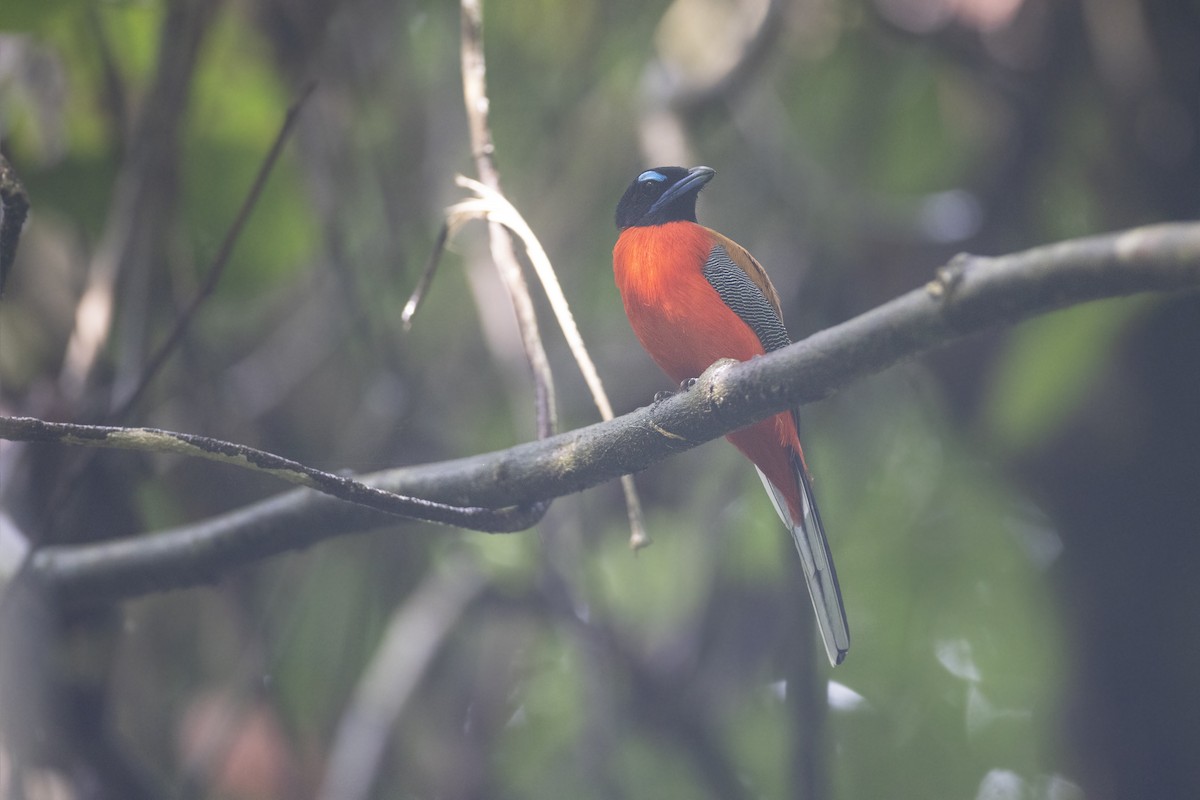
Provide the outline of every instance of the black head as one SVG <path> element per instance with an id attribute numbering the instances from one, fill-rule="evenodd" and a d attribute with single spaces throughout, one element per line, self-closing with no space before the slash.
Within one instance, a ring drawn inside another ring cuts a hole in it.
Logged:
<path id="1" fill-rule="evenodd" d="M 641 173 L 630 185 L 616 207 L 616 226 L 621 230 L 632 227 L 659 225 L 674 221 L 696 221 L 696 202 L 699 191 L 716 174 L 710 167 L 700 166 L 690 169 L 673 166 L 654 168 Z"/>

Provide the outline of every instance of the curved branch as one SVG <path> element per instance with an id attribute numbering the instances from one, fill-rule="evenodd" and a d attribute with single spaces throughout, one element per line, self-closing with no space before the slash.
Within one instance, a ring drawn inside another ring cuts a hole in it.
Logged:
<path id="1" fill-rule="evenodd" d="M 203 436 L 152 428 L 113 427 L 51 422 L 29 417 L 0 417 L 0 439 L 30 442 L 50 442 L 71 445 L 177 454 L 225 463 L 319 491 L 332 497 L 397 516 L 465 527 L 488 532 L 512 532 L 529 528 L 544 516 L 545 506 L 536 503 L 526 508 L 486 508 L 457 506 L 394 493 L 358 482 L 347 476 L 326 472 L 278 455 L 244 445 Z"/>
<path id="2" fill-rule="evenodd" d="M 541 339 L 534 307 L 508 229 L 496 222 L 489 222 L 489 244 L 492 258 L 513 306 L 522 342 L 534 379 L 537 430 L 540 439 L 552 435 L 557 427 L 556 395 L 548 358 Z M 469 125 L 471 148 L 480 182 L 498 194 L 503 195 L 498 171 L 493 158 L 495 150 L 489 119 L 490 102 L 486 86 L 486 66 L 482 33 L 482 0 L 460 0 L 461 63 L 465 106 Z"/>
<path id="3" fill-rule="evenodd" d="M 500 223 L 523 243 L 528 259 L 539 279 L 568 346 L 590 392 L 602 420 L 610 420 L 615 416 L 606 391 L 576 324 L 568 302 L 558 281 L 556 273 L 540 242 L 521 214 L 503 194 L 486 185 L 459 175 L 458 184 L 475 192 L 477 199 L 460 202 L 449 210 L 450 217 L 474 213 L 487 220 Z M 632 476 L 626 475 L 621 478 L 630 529 L 630 547 L 635 551 L 651 543 L 645 528 L 640 499 Z"/>
<path id="4" fill-rule="evenodd" d="M 612 420 L 501 451 L 443 463 L 380 472 L 363 479 L 365 483 L 394 492 L 458 506 L 502 507 L 525 504 L 571 493 L 634 471 L 780 411 L 823 398 L 851 382 L 968 335 L 1077 303 L 1150 291 L 1200 289 L 1200 224 L 1171 224 L 1070 241 L 996 258 L 960 256 L 939 271 L 934 281 L 844 323 L 751 362 L 714 364 L 691 390 Z M 217 517 L 146 536 L 88 545 L 45 548 L 32 555 L 27 571 L 67 598 L 126 597 L 201 583 L 230 566 L 308 545 L 319 540 L 388 524 L 393 518 L 301 489 Z"/>

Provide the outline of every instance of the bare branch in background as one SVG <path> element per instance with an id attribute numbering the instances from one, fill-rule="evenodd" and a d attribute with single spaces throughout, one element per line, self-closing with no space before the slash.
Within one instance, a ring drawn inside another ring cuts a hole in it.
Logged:
<path id="1" fill-rule="evenodd" d="M 768 0 L 762 19 L 753 33 L 723 71 L 701 83 L 690 81 L 680 75 L 679 71 L 660 57 L 648 63 L 642 75 L 638 121 L 639 137 L 643 156 L 649 164 L 690 163 L 696 161 L 689 156 L 688 122 L 714 108 L 726 108 L 759 73 L 784 29 L 786 0 Z"/>
<path id="2" fill-rule="evenodd" d="M 592 622 L 585 622 L 569 610 L 558 608 L 555 613 L 562 630 L 575 638 L 581 650 L 596 656 L 606 673 L 621 675 L 622 698 L 611 698 L 616 703 L 628 703 L 626 715 L 648 731 L 662 732 L 678 743 L 682 754 L 692 761 L 695 769 L 714 796 L 727 800 L 739 800 L 755 796 L 722 744 L 717 724 L 711 713 L 713 706 L 695 702 L 689 691 L 688 681 L 681 681 L 677 672 L 665 670 L 617 629 Z"/>
<path id="3" fill-rule="evenodd" d="M 74 325 L 58 381 L 62 396 L 73 404 L 82 400 L 95 365 L 111 334 L 117 283 L 120 275 L 143 275 L 162 259 L 164 243 L 174 215 L 178 189 L 179 145 L 201 44 L 220 4 L 190 0 L 168 4 L 153 79 L 126 148 L 125 161 L 115 183 L 104 230 L 88 268 L 87 286 L 77 305 Z"/>
<path id="4" fill-rule="evenodd" d="M 201 305 L 210 297 L 220 281 L 238 239 L 255 206 L 304 104 L 315 89 L 315 83 L 310 83 L 301 92 L 299 96 L 288 108 L 284 120 L 255 177 L 243 202 L 226 233 L 201 285 L 189 303 L 177 316 L 175 325 L 159 347 L 147 361 L 133 389 L 123 398 L 116 402 L 110 413 L 110 418 L 119 420 L 133 407 L 161 368 L 179 345 Z"/>
<path id="5" fill-rule="evenodd" d="M 488 584 L 482 575 L 466 558 L 453 558 L 427 579 L 394 614 L 340 721 L 331 749 L 323 784 L 317 797 L 326 800 L 357 800 L 370 796 L 390 732 L 445 639 L 468 606 Z"/>
<path id="6" fill-rule="evenodd" d="M 605 482 L 784 410 L 818 400 L 858 379 L 980 331 L 1015 323 L 1068 305 L 1150 291 L 1166 292 L 1200 288 L 1200 224 L 1169 224 L 1062 242 L 1002 257 L 960 256 L 939 271 L 936 280 L 848 321 L 765 356 L 742 363 L 722 363 L 707 371 L 693 389 L 613 420 L 501 451 L 443 463 L 380 472 L 363 478 L 363 483 L 389 491 L 457 506 L 508 507 L 546 500 Z M 91 545 L 46 547 L 32 555 L 28 571 L 67 598 L 127 597 L 200 583 L 233 566 L 346 533 L 387 525 L 393 518 L 301 489 L 214 518 L 149 535 Z"/>
<path id="7" fill-rule="evenodd" d="M 758 26 L 742 48 L 736 59 L 731 62 L 726 70 L 702 85 L 683 84 L 678 86 L 664 99 L 676 112 L 685 117 L 699 115 L 715 104 L 725 105 L 742 93 L 755 78 L 766 63 L 773 47 L 785 29 L 784 11 L 788 4 L 786 0 L 768 0 L 766 9 Z"/>

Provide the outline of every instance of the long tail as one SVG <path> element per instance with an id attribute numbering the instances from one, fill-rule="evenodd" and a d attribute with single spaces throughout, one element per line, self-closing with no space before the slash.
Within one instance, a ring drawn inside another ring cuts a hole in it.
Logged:
<path id="1" fill-rule="evenodd" d="M 785 497 L 759 468 L 758 473 L 779 516 L 788 527 L 801 558 L 807 586 L 813 605 L 822 639 L 830 662 L 834 667 L 843 661 L 851 643 L 844 606 L 832 557 L 807 474 L 802 465 L 796 464 L 796 471 L 801 489 L 803 517 L 799 520 L 794 520 Z"/>

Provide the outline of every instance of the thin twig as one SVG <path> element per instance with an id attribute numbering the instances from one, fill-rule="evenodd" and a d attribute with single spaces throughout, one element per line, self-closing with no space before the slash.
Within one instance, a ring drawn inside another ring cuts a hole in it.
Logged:
<path id="1" fill-rule="evenodd" d="M 178 316 L 174 326 L 163 342 L 148 360 L 133 390 L 112 407 L 109 417 L 115 420 L 121 419 L 138 401 L 150 383 L 181 342 L 200 307 L 211 295 L 216 288 L 231 257 L 234 247 L 254 208 L 278 159 L 303 106 L 316 88 L 315 82 L 311 82 L 303 89 L 298 97 L 287 109 L 283 123 L 264 159 L 208 270 L 203 282 L 189 303 Z"/>
<path id="2" fill-rule="evenodd" d="M 421 303 L 424 299 L 443 254 L 451 232 L 451 224 L 448 219 L 442 225 L 429 257 L 426 262 L 416 286 L 402 310 L 401 319 L 404 330 L 409 331 L 412 326 L 412 320 Z"/>
<path id="3" fill-rule="evenodd" d="M 255 205 L 303 105 L 315 88 L 315 83 L 309 83 L 288 109 L 283 123 L 231 225 L 227 231 L 202 285 L 176 321 L 172 330 L 144 366 L 131 391 L 121 401 L 115 401 L 104 419 L 115 422 L 123 420 L 182 340 L 199 307 L 214 291 L 232 254 L 233 248 Z M 110 323 L 118 262 L 114 244 L 122 239 L 121 225 L 115 225 L 112 230 L 119 232 L 108 237 L 93 260 L 92 275 L 77 312 L 77 322 L 64 363 L 63 394 L 78 397 L 85 387 L 86 378 Z M 64 477 L 53 490 L 48 528 L 53 529 L 66 492 L 92 463 L 93 454 L 87 454 L 68 468 Z M 84 333 L 89 328 L 83 321 L 90 318 L 103 318 L 103 333 L 97 329 Z M 118 193 L 119 199 L 135 193 L 128 189 Z M 131 214 L 114 215 L 119 220 Z M 136 178 L 140 170 L 130 170 Z"/>
<path id="4" fill-rule="evenodd" d="M 476 193 L 477 199 L 462 202 L 450 208 L 450 218 L 454 219 L 463 214 L 480 216 L 503 225 L 521 240 L 531 264 L 541 283 L 567 343 L 603 420 L 610 420 L 615 416 L 605 389 L 576 324 L 568 302 L 557 279 L 555 270 L 536 235 L 520 213 L 504 195 L 477 181 L 459 175 L 457 184 Z M 650 544 L 650 540 L 645 529 L 640 502 L 632 476 L 625 475 L 621 479 L 630 527 L 630 545 L 635 551 Z"/>
<path id="5" fill-rule="evenodd" d="M 93 416 L 112 403 L 122 376 L 134 369 L 140 358 L 143 337 L 138 332 L 135 346 L 116 350 L 128 356 L 117 365 L 118 384 L 111 384 L 103 401 L 89 399 L 95 373 L 113 333 L 120 281 L 143 286 L 153 268 L 162 262 L 177 206 L 182 132 L 200 51 L 219 4 L 192 0 L 169 3 L 161 25 L 153 80 L 131 125 L 114 117 L 121 146 L 121 164 L 111 194 L 103 230 L 87 264 L 85 286 L 76 303 L 73 323 L 59 370 L 58 400 L 70 412 Z M 46 513 L 42 525 L 44 539 L 52 542 L 67 506 L 66 497 L 91 464 L 92 453 L 83 453 L 56 476 L 55 484 L 43 489 Z M 140 327 L 140 313 L 128 316 L 129 329 Z"/>
<path id="6" fill-rule="evenodd" d="M 123 162 L 114 185 L 103 232 L 88 264 L 87 284 L 76 305 L 75 317 L 58 380 L 60 398 L 70 407 L 84 400 L 104 348 L 112 333 L 118 281 L 121 276 L 143 277 L 162 257 L 178 196 L 179 151 L 183 125 L 200 49 L 219 4 L 190 0 L 167 4 L 161 27 L 153 81 L 141 105 L 123 153 Z"/>
<path id="7" fill-rule="evenodd" d="M 197 435 L 152 428 L 110 427 L 51 422 L 27 417 L 0 417 L 0 439 L 33 442 L 53 442 L 61 444 L 176 454 L 220 462 L 243 468 L 389 514 L 492 532 L 510 532 L 527 528 L 541 517 L 543 511 L 530 507 L 494 509 L 456 506 L 393 493 L 356 481 L 351 478 L 322 471 L 274 454 L 243 445 Z"/>
<path id="8" fill-rule="evenodd" d="M 575 492 L 636 470 L 756 421 L 823 398 L 853 382 L 915 356 L 985 330 L 1013 324 L 1072 304 L 1145 292 L 1200 290 L 1200 223 L 1152 226 L 1054 244 L 998 258 L 961 256 L 939 271 L 936 280 L 837 326 L 759 358 L 711 367 L 693 388 L 613 420 L 490 454 L 362 476 L 360 481 L 385 490 L 458 506 L 488 507 L 522 505 Z M 198 584 L 231 567 L 325 539 L 386 524 L 390 517 L 307 491 L 296 491 L 192 524 L 147 535 L 89 545 L 46 547 L 31 555 L 28 571 L 69 600 L 126 597 Z"/>
<path id="9" fill-rule="evenodd" d="M 544 347 L 541 340 L 533 304 L 509 235 L 506 229 L 498 223 L 489 223 L 489 240 L 491 254 L 514 308 L 523 345 L 534 376 L 538 436 L 542 438 L 552 435 L 558 425 L 553 379 Z M 489 102 L 486 89 L 486 65 L 483 46 L 481 0 L 461 0 L 461 56 L 465 106 L 469 124 L 471 147 L 480 181 L 495 191 L 502 194 L 498 171 L 493 160 L 494 146 L 488 119 Z"/>

